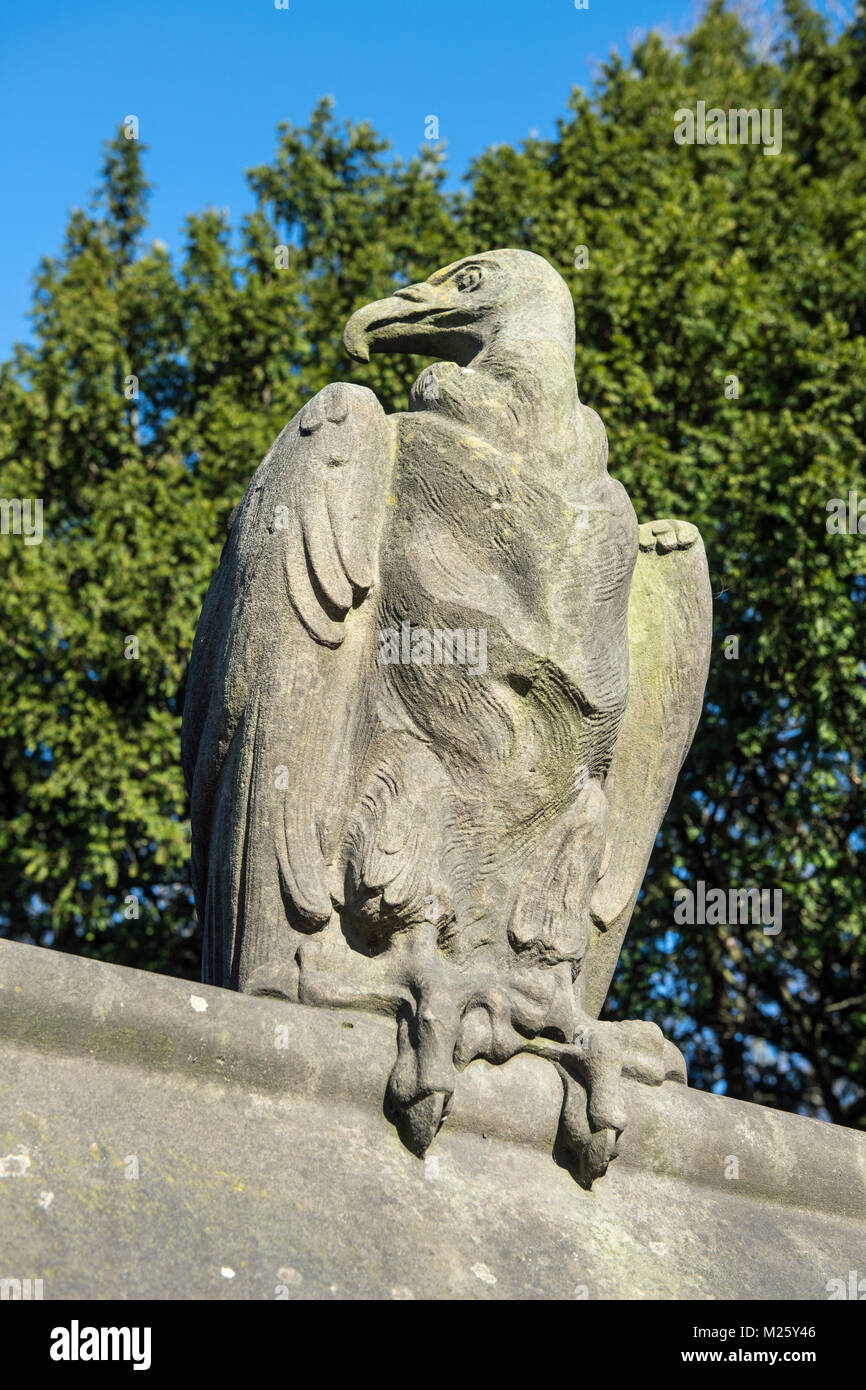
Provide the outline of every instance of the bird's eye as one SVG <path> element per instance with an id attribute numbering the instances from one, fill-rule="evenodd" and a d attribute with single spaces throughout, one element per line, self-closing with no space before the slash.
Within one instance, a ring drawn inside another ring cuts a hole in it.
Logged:
<path id="1" fill-rule="evenodd" d="M 483 278 L 483 272 L 478 266 L 471 266 L 461 271 L 456 278 L 456 282 L 457 286 L 460 291 L 467 291 L 474 290 L 481 282 Z"/>

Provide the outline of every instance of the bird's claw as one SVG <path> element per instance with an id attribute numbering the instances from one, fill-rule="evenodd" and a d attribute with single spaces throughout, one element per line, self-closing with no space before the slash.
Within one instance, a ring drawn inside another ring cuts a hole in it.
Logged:
<path id="1" fill-rule="evenodd" d="M 654 551 L 658 554 L 665 554 L 673 551 L 690 549 L 699 538 L 699 531 L 693 524 L 679 519 L 668 518 L 644 523 L 639 526 L 639 549 L 645 552 Z"/>
<path id="2" fill-rule="evenodd" d="M 525 1050 L 553 1061 L 563 1081 L 564 1093 L 558 1136 L 558 1145 L 576 1160 L 578 1181 L 587 1188 L 606 1172 L 627 1119 L 622 1084 L 623 1076 L 651 1085 L 660 1085 L 667 1079 L 685 1080 L 684 1064 L 678 1050 L 666 1040 L 656 1024 L 636 1021 L 613 1023 L 585 1020 L 577 1027 L 573 1044 L 560 1045 L 539 1038 L 527 1044 Z"/>

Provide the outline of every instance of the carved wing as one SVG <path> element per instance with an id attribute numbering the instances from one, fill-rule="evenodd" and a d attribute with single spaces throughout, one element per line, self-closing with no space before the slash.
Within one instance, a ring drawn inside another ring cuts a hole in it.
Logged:
<path id="1" fill-rule="evenodd" d="M 708 671 L 712 631 L 712 599 L 704 545 L 695 526 L 679 521 L 647 523 L 640 527 L 640 549 L 629 599 L 630 688 L 626 712 L 605 784 L 607 800 L 607 839 L 600 877 L 591 900 L 593 937 L 583 975 L 585 1009 L 594 1018 L 602 1009 L 656 837 L 699 720 Z"/>
<path id="2" fill-rule="evenodd" d="M 374 395 L 364 388 L 339 382 L 325 388 L 285 427 L 260 465 L 234 515 L 218 569 L 204 602 L 190 662 L 182 736 L 184 772 L 191 802 L 193 887 L 204 934 L 204 979 L 215 984 L 246 988 L 257 966 L 285 958 L 290 938 L 286 923 L 308 932 L 327 922 L 333 906 L 327 860 L 330 841 L 338 831 L 356 761 L 351 752 L 357 721 L 365 716 L 363 685 L 376 651 L 373 604 L 364 601 L 376 579 L 378 551 L 394 454 L 393 428 Z"/>

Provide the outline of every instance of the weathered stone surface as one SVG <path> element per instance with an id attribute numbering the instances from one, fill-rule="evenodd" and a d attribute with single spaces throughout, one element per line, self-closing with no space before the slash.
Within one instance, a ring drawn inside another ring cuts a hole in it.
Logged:
<path id="1" fill-rule="evenodd" d="M 535 1056 L 518 1056 L 498 1068 L 478 1060 L 458 1075 L 451 1113 L 430 1156 L 419 1160 L 403 1146 L 382 1113 L 382 1094 L 396 1053 L 392 1022 L 353 1010 L 312 1010 L 0 941 L 0 1174 L 0 1278 L 43 1279 L 44 1298 L 454 1298 L 827 1299 L 827 1282 L 862 1266 L 866 1237 L 866 1139 L 862 1134 L 667 1084 L 654 1088 L 626 1082 L 630 1121 L 605 1181 L 585 1192 L 551 1159 L 562 1097 L 555 1071 Z M 740 1177 L 724 1178 L 733 1157 Z"/>
<path id="2" fill-rule="evenodd" d="M 188 679 L 182 743 L 193 830 L 192 878 L 204 937 L 204 974 L 211 983 L 316 1006 L 351 1005 L 393 1017 L 399 1049 L 387 1086 L 389 1112 L 413 1152 L 427 1150 L 451 1104 L 456 1069 L 477 1057 L 498 1064 L 527 1049 L 555 1064 L 562 1089 L 561 1133 L 584 1185 L 604 1173 L 627 1118 L 622 1077 L 653 1085 L 684 1074 L 682 1060 L 653 1024 L 597 1022 L 657 832 L 699 718 L 710 651 L 711 597 L 704 548 L 695 526 L 674 519 L 639 524 L 625 489 L 608 472 L 608 442 L 600 417 L 579 400 L 574 371 L 575 327 L 571 292 L 553 266 L 529 251 L 504 249 L 471 256 L 354 313 L 343 335 L 348 353 L 407 352 L 442 357 L 417 377 L 407 411 L 387 416 L 370 390 L 344 382 L 327 385 L 288 423 L 261 463 L 239 505 L 200 619 Z"/>

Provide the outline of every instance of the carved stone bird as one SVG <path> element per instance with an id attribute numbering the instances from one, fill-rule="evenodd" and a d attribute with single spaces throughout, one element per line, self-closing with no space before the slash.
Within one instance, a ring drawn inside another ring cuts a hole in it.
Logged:
<path id="1" fill-rule="evenodd" d="M 285 427 L 258 468 L 239 506 L 203 608 L 191 660 L 183 728 L 184 768 L 191 799 L 193 885 L 204 936 L 204 978 L 211 983 L 311 1004 L 389 1011 L 397 1021 L 398 1056 L 389 1083 L 389 1108 L 407 1145 L 423 1153 L 446 1114 L 458 1069 L 479 1056 L 499 1064 L 523 1049 L 551 1058 L 565 1082 L 561 1137 L 586 1185 L 606 1170 L 625 1120 L 619 1083 L 623 1074 L 654 1084 L 685 1076 L 681 1057 L 652 1024 L 597 1022 L 658 829 L 699 718 L 709 658 L 712 601 L 703 546 L 695 526 L 676 520 L 639 525 L 624 488 L 607 474 L 607 439 L 599 416 L 579 401 L 574 372 L 574 313 L 569 288 L 545 259 L 524 250 L 499 250 L 468 257 L 352 315 L 343 337 L 348 354 L 364 362 L 372 352 L 411 352 L 441 358 L 414 382 L 407 412 L 387 416 L 370 390 L 346 382 L 327 386 Z"/>

